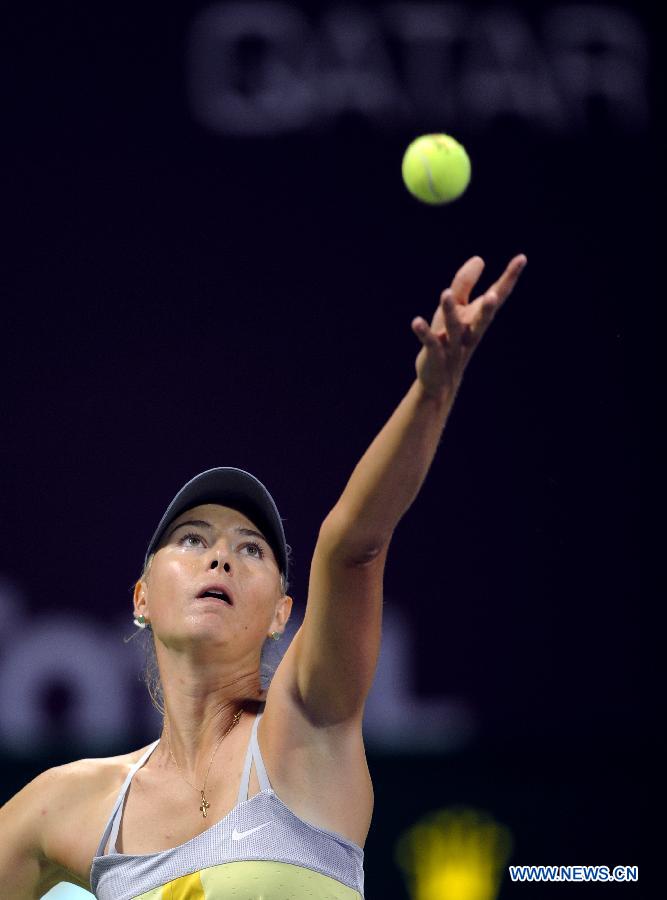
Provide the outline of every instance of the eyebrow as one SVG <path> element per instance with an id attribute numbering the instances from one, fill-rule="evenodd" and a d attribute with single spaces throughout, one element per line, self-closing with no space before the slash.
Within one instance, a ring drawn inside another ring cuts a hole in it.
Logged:
<path id="1" fill-rule="evenodd" d="M 203 520 L 187 520 L 172 527 L 168 533 L 166 538 L 170 538 L 173 534 L 178 528 L 186 526 L 205 527 L 210 528 L 211 524 Z"/>
<path id="2" fill-rule="evenodd" d="M 213 527 L 209 522 L 202 520 L 187 520 L 176 525 L 168 532 L 167 539 L 169 539 L 177 529 L 186 526 L 190 526 L 211 528 Z M 234 532 L 241 535 L 255 537 L 260 539 L 268 545 L 268 542 L 264 535 L 257 531 L 256 530 L 243 527 L 235 527 Z"/>

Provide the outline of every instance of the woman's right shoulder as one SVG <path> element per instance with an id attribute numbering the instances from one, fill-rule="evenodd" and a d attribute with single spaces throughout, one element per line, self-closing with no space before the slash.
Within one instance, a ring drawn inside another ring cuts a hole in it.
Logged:
<path id="1" fill-rule="evenodd" d="M 16 889 L 11 896 L 33 896 L 28 892 L 36 888 L 45 892 L 61 881 L 68 881 L 87 888 L 87 880 L 90 864 L 116 796 L 132 766 L 147 748 L 111 757 L 83 758 L 47 769 L 34 778 L 0 808 L 0 883 L 7 884 L 6 877 Z"/>
<path id="2" fill-rule="evenodd" d="M 49 816 L 67 814 L 70 809 L 78 812 L 81 804 L 97 805 L 107 793 L 119 790 L 125 777 L 148 747 L 111 757 L 83 758 L 47 769 L 30 782 L 19 794 L 25 791 L 37 802 L 41 798 L 40 818 L 45 818 L 48 823 Z"/>
<path id="3" fill-rule="evenodd" d="M 77 871 L 83 870 L 87 873 L 118 794 L 133 765 L 138 761 L 148 747 L 144 747 L 136 751 L 111 757 L 84 758 L 56 767 L 44 773 L 52 783 L 47 792 L 50 798 L 49 806 L 43 805 L 45 812 L 39 811 L 44 818 L 43 843 L 44 851 L 48 856 Z M 85 835 L 81 834 L 85 825 Z"/>
<path id="4" fill-rule="evenodd" d="M 146 747 L 124 754 L 107 757 L 83 758 L 50 768 L 39 775 L 34 781 L 41 780 L 44 789 L 55 795 L 66 794 L 71 798 L 84 797 L 93 791 L 97 794 L 115 786 L 117 782 L 121 782 L 132 766 L 148 748 Z"/>

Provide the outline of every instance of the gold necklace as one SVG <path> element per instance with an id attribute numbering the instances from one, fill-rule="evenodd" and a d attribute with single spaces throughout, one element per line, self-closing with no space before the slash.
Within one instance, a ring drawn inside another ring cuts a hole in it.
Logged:
<path id="1" fill-rule="evenodd" d="M 213 759 L 221 742 L 234 728 L 242 716 L 244 709 L 242 708 L 234 715 L 232 723 L 216 744 L 210 760 L 204 781 L 203 789 L 199 789 L 190 783 L 185 777 L 171 750 L 168 721 L 165 716 L 165 724 L 170 755 L 177 767 L 181 775 L 188 785 L 201 793 L 201 803 L 198 809 L 202 812 L 203 818 L 207 818 L 207 812 L 210 806 L 209 802 L 206 798 L 205 793 L 206 783 Z"/>

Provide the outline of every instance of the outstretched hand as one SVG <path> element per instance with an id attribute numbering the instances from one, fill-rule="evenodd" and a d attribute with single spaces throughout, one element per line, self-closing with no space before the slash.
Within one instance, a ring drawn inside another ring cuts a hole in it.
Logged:
<path id="1" fill-rule="evenodd" d="M 449 288 L 443 291 L 430 325 L 421 317 L 416 317 L 412 322 L 412 329 L 423 345 L 417 357 L 416 366 L 417 377 L 428 394 L 440 396 L 443 390 L 450 388 L 456 389 L 466 365 L 497 311 L 511 293 L 527 260 L 522 253 L 512 259 L 502 275 L 485 293 L 470 301 L 470 296 L 484 268 L 484 261 L 478 256 L 469 258 L 457 272 Z"/>

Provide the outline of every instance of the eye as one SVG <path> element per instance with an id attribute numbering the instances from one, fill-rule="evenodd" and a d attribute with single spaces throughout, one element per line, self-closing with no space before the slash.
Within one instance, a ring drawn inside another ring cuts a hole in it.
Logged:
<path id="1" fill-rule="evenodd" d="M 189 532 L 180 537 L 177 543 L 182 546 L 192 547 L 197 546 L 198 541 L 200 546 L 204 546 L 204 541 L 203 537 L 199 534 L 194 532 Z"/>
<path id="2" fill-rule="evenodd" d="M 264 549 L 256 542 L 248 542 L 243 544 L 241 549 L 245 549 L 249 550 L 248 555 L 261 559 L 264 557 L 265 553 Z"/>

